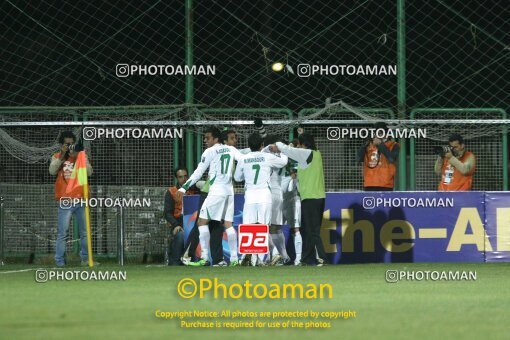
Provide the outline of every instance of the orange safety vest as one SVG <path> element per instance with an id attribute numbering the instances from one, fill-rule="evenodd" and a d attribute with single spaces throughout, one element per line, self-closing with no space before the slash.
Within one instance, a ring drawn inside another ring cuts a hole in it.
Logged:
<path id="1" fill-rule="evenodd" d="M 383 154 L 379 152 L 376 146 L 372 143 L 370 143 L 366 150 L 363 164 L 364 166 L 364 187 L 379 187 L 394 188 L 394 179 L 396 172 L 396 165 L 389 162 L 389 160 Z M 390 151 L 399 143 L 392 141 L 387 141 L 385 144 Z"/>
<path id="2" fill-rule="evenodd" d="M 181 198 L 179 201 L 176 195 L 178 188 L 175 186 L 173 186 L 168 189 L 175 203 L 174 202 L 174 207 L 173 216 L 177 219 L 181 216 L 182 212 L 183 203 Z"/>
<path id="3" fill-rule="evenodd" d="M 67 185 L 72 173 L 76 159 L 75 157 L 69 156 L 68 159 L 63 162 L 60 168 L 57 173 L 55 184 L 55 199 L 58 200 L 63 197 L 82 198 L 83 195 L 81 190 L 73 192 L 69 194 L 66 194 Z M 54 153 L 53 157 L 60 158 L 61 153 L 59 152 L 55 154 Z"/>
<path id="4" fill-rule="evenodd" d="M 476 166 L 466 175 L 464 175 L 456 168 L 449 163 L 448 159 L 444 158 L 441 173 L 441 180 L 439 184 L 438 191 L 468 191 L 472 189 L 473 176 Z M 470 152 L 466 151 L 460 159 L 458 160 L 464 163 L 469 156 L 471 155 L 475 156 Z"/>
<path id="5" fill-rule="evenodd" d="M 183 203 L 182 199 L 178 201 L 176 194 L 179 189 L 175 186 L 171 186 L 168 190 L 174 201 L 174 208 L 173 215 L 177 220 L 181 215 L 182 213 Z M 185 192 L 186 195 L 191 195 L 196 194 L 196 190 L 194 188 L 196 187 L 192 187 Z"/>

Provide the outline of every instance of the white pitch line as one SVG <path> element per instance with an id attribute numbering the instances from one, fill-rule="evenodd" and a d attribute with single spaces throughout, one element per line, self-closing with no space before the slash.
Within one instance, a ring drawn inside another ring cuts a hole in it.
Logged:
<path id="1" fill-rule="evenodd" d="M 32 271 L 37 269 L 39 268 L 33 268 L 29 269 L 16 270 L 8 271 L 0 271 L 0 274 L 7 274 L 16 273 Z"/>

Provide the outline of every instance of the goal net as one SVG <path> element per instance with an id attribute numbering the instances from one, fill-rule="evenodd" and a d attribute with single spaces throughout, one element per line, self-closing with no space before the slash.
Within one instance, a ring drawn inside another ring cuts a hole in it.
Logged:
<path id="1" fill-rule="evenodd" d="M 253 118 L 262 118 L 268 132 L 288 141 L 296 135 L 299 125 L 315 136 L 324 158 L 327 191 L 357 191 L 363 188 L 362 168 L 355 160 L 357 148 L 364 142 L 361 138 L 328 139 L 328 128 L 369 128 L 383 120 L 394 129 L 426 128 L 427 138 L 406 139 L 407 147 L 402 150 L 407 167 L 397 177 L 408 179 L 408 189 L 435 190 L 438 181 L 433 172 L 433 147 L 445 145 L 451 132 L 460 133 L 477 158 L 475 190 L 502 190 L 508 187 L 508 82 L 510 78 L 508 34 L 510 30 L 507 1 L 406 1 L 405 41 L 398 41 L 397 3 L 390 1 L 194 1 L 187 16 L 185 1 L 161 1 L 94 4 L 84 1 L 58 3 L 8 0 L 0 3 L 0 13 L 3 18 L 0 91 L 0 191 L 3 201 L 6 253 L 52 254 L 56 235 L 56 204 L 53 198 L 54 177 L 48 173 L 49 158 L 59 148 L 57 136 L 67 129 L 81 136 L 86 127 L 105 128 L 133 127 L 142 128 L 175 127 L 183 130 L 183 138 L 104 138 L 84 142 L 96 172 L 91 179 L 92 195 L 151 197 L 152 208 L 135 208 L 125 211 L 127 255 L 161 254 L 165 235 L 162 215 L 164 190 L 173 182 L 172 170 L 192 158 L 193 167 L 203 149 L 203 129 L 213 125 L 238 131 L 238 147 L 247 147 L 247 136 L 254 131 Z M 92 215 L 94 253 L 115 254 L 118 211 L 114 209 L 94 209 Z M 187 76 L 174 70 L 187 64 L 214 67 L 214 73 Z M 392 71 L 400 60 L 405 60 L 405 84 Z M 70 227 L 69 251 L 77 248 L 75 229 Z M 138 69 L 132 74 L 122 74 L 124 65 Z M 405 54 L 398 53 L 397 44 L 405 43 Z M 156 74 L 139 71 L 156 66 Z M 281 62 L 282 70 L 272 67 Z M 157 65 L 170 66 L 162 71 Z"/>

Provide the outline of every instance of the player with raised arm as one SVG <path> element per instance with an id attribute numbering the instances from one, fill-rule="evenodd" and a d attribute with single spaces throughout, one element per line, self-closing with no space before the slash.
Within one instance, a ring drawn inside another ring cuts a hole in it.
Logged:
<path id="1" fill-rule="evenodd" d="M 235 230 L 232 225 L 234 212 L 234 194 L 232 180 L 232 170 L 234 165 L 234 161 L 239 161 L 243 155 L 235 148 L 227 145 L 220 144 L 220 132 L 216 127 L 212 127 L 205 131 L 204 141 L 208 147 L 202 154 L 200 163 L 187 182 L 178 191 L 182 193 L 199 180 L 207 169 L 209 170 L 208 175 L 210 186 L 208 195 L 204 202 L 199 214 L 198 226 L 201 249 L 201 260 L 199 260 L 199 265 L 210 265 L 209 258 L 209 253 L 210 233 L 208 223 L 212 220 L 221 222 L 223 220 L 230 250 L 230 265 L 234 266 L 238 265 L 237 247 L 237 236 Z"/>
<path id="2" fill-rule="evenodd" d="M 235 181 L 245 181 L 245 199 L 243 211 L 243 223 L 257 223 L 271 225 L 272 206 L 273 198 L 272 199 L 271 177 L 272 173 L 284 167 L 288 163 L 288 158 L 284 155 L 278 156 L 274 154 L 261 151 L 263 147 L 263 140 L 257 132 L 248 137 L 248 142 L 251 152 L 243 156 L 242 160 L 238 164 L 234 176 Z"/>
<path id="3" fill-rule="evenodd" d="M 273 256 L 271 260 L 271 265 L 283 265 L 289 262 L 290 259 L 286 251 L 285 241 L 285 237 L 282 230 L 283 220 L 283 202 L 282 185 L 281 187 L 282 180 L 285 175 L 285 169 L 283 167 L 278 171 L 274 171 L 271 176 L 272 211 L 270 232 L 272 240 L 280 256 Z M 276 143 L 278 141 L 278 137 L 273 135 L 268 135 L 265 139 L 265 144 L 268 145 Z"/>
<path id="4" fill-rule="evenodd" d="M 301 133 L 298 138 L 298 148 L 288 146 L 280 142 L 270 145 L 269 148 L 274 152 L 280 152 L 297 161 L 299 190 L 302 208 L 301 215 L 301 227 L 303 234 L 303 251 L 300 265 L 313 265 L 322 266 L 327 263 L 325 250 L 320 235 L 320 231 L 325 203 L 325 191 L 324 174 L 322 156 L 320 152 L 317 148 L 313 136 L 307 133 Z"/>
<path id="5" fill-rule="evenodd" d="M 223 267 L 229 265 L 224 260 L 222 245 L 223 233 L 225 229 L 219 221 L 210 221 L 209 225 L 210 235 L 210 250 L 214 268 L 215 267 Z M 199 265 L 199 262 L 192 262 L 192 254 L 195 254 L 196 249 L 199 242 L 198 219 L 189 234 L 185 248 L 185 252 L 181 260 L 186 265 L 194 266 Z M 227 145 L 237 148 L 237 133 L 231 129 L 225 128 L 221 133 L 221 143 Z M 208 194 L 210 184 L 209 180 L 206 181 L 200 180 L 194 185 L 201 191 L 200 196 L 200 200 L 198 210 L 200 210 Z M 243 154 L 250 152 L 250 148 L 238 150 Z"/>

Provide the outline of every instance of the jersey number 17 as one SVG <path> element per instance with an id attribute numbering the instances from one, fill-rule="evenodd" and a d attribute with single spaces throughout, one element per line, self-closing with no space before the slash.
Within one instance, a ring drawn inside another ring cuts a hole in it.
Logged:
<path id="1" fill-rule="evenodd" d="M 228 170 L 230 163 L 231 156 L 228 154 L 224 154 L 220 157 L 221 165 L 221 174 L 226 174 Z"/>

